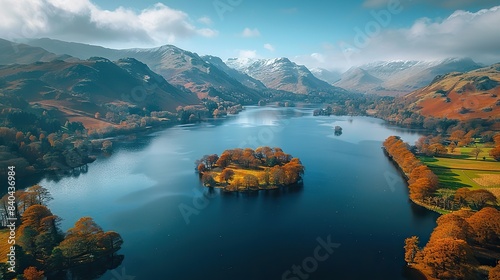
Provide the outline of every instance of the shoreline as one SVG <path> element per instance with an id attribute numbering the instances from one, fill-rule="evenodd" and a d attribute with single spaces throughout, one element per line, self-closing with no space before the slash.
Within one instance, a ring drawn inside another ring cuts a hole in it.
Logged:
<path id="1" fill-rule="evenodd" d="M 427 210 L 432 211 L 441 215 L 446 214 L 454 212 L 452 211 L 446 210 L 434 207 L 434 206 L 427 204 L 423 202 L 417 201 L 408 196 L 408 199 L 414 204 L 427 209 Z M 384 153 L 391 162 L 396 168 L 402 177 L 403 177 L 406 184 L 407 190 L 409 185 L 408 182 L 409 178 L 408 176 L 402 169 L 399 165 L 387 151 L 385 147 L 381 146 L 383 147 L 381 147 Z"/>

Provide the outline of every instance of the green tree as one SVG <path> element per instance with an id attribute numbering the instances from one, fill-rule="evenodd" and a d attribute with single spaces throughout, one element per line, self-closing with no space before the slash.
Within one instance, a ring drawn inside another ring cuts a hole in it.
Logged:
<path id="1" fill-rule="evenodd" d="M 53 249 L 49 258 L 48 257 L 47 266 L 50 270 L 59 270 L 63 268 L 64 266 L 64 261 L 65 259 L 62 250 L 58 247 L 57 247 Z"/>

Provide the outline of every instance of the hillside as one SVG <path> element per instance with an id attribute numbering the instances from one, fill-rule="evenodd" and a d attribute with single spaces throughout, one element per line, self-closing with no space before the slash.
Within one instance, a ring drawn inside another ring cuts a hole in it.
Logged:
<path id="1" fill-rule="evenodd" d="M 500 98 L 498 97 L 500 93 L 500 63 L 465 73 L 454 72 L 444 75 L 438 76 L 427 86 L 423 88 L 406 95 L 402 100 L 407 107 L 407 110 L 417 112 L 425 116 L 463 120 L 476 118 L 487 119 L 499 118 L 500 114 Z"/>
<path id="2" fill-rule="evenodd" d="M 381 86 L 384 80 L 377 78 L 370 74 L 365 70 L 361 68 L 356 67 L 351 69 L 344 73 L 341 77 L 341 81 L 336 84 L 345 88 L 355 89 L 356 91 L 363 92 L 370 92 L 374 90 L 378 90 Z"/>
<path id="3" fill-rule="evenodd" d="M 341 73 L 336 71 L 331 71 L 326 69 L 320 68 L 311 68 L 310 70 L 313 75 L 321 80 L 325 81 L 333 85 L 334 83 L 338 82 L 341 78 Z"/>
<path id="4" fill-rule="evenodd" d="M 223 99 L 223 100 L 246 104 L 255 104 L 263 97 L 261 93 L 253 88 L 247 87 L 214 65 L 206 61 L 195 53 L 180 49 L 172 45 L 165 45 L 157 48 L 141 49 L 126 49 L 122 50 L 110 49 L 97 46 L 76 43 L 72 43 L 49 39 L 40 39 L 36 40 L 30 40 L 28 44 L 46 49 L 57 54 L 67 54 L 82 59 L 86 59 L 92 56 L 104 57 L 111 60 L 116 60 L 129 57 L 136 59 L 148 65 L 151 70 L 161 75 L 170 83 L 180 88 L 185 88 L 196 94 L 200 99 L 205 98 L 213 98 L 218 97 Z"/>
<path id="5" fill-rule="evenodd" d="M 331 85 L 328 83 L 315 77 L 304 65 L 298 65 L 287 58 L 281 57 L 283 58 L 267 59 L 259 59 L 255 60 L 232 58 L 225 62 L 228 66 L 240 71 L 260 81 L 269 88 L 277 90 L 292 92 L 298 94 L 308 94 L 312 92 L 319 92 L 323 91 L 328 92 L 345 92 L 345 90 Z"/>
<path id="6" fill-rule="evenodd" d="M 215 66 L 224 72 L 229 76 L 235 79 L 242 84 L 250 88 L 257 90 L 263 90 L 267 89 L 265 85 L 260 81 L 251 77 L 248 75 L 237 70 L 227 66 L 222 60 L 221 58 L 214 56 L 207 55 L 202 57 L 205 61 Z"/>
<path id="7" fill-rule="evenodd" d="M 42 48 L 38 47 L 34 47 L 24 44 L 20 44 L 2 39 L 0 39 L 0 65 L 17 64 L 28 64 L 40 61 L 45 62 L 51 61 L 56 59 L 63 60 L 76 60 L 67 55 L 57 55 L 53 53 L 49 52 Z"/>
<path id="8" fill-rule="evenodd" d="M 335 83 L 336 86 L 359 92 L 376 94 L 381 95 L 392 95 L 396 96 L 405 94 L 426 86 L 438 75 L 443 75 L 452 72 L 466 72 L 483 67 L 469 58 L 451 58 L 438 61 L 384 61 L 371 63 L 352 68 L 343 74 L 341 80 Z"/>
<path id="9" fill-rule="evenodd" d="M 94 117 L 98 111 L 102 116 L 118 107 L 128 110 L 140 110 L 157 111 L 166 110 L 174 112 L 177 106 L 182 105 L 198 104 L 199 100 L 193 93 L 181 91 L 167 82 L 160 76 L 152 71 L 144 64 L 134 59 L 121 59 L 114 63 L 104 58 L 93 58 L 84 61 L 68 62 L 59 60 L 23 65 L 10 65 L 0 67 L 0 89 L 5 96 L 15 96 L 33 104 L 48 108 L 59 110 L 62 116 L 70 121 L 81 121 L 86 127 L 109 126 L 109 124 L 100 119 Z"/>

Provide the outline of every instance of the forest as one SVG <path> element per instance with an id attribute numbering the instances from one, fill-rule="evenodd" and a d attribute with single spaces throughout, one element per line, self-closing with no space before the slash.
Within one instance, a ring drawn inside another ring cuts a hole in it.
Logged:
<path id="1" fill-rule="evenodd" d="M 409 266 L 423 272 L 430 279 L 472 279 L 484 279 L 495 280 L 500 279 L 500 263 L 496 263 L 500 258 L 500 211 L 491 207 L 486 207 L 476 212 L 464 209 L 438 217 L 436 228 L 433 231 L 429 241 L 422 249 L 419 245 L 419 238 L 415 236 L 405 239 L 405 259 Z"/>
<path id="2" fill-rule="evenodd" d="M 278 147 L 273 148 L 267 147 L 259 147 L 254 150 L 250 148 L 225 150 L 220 156 L 216 154 L 206 155 L 195 162 L 197 172 L 199 173 L 203 185 L 209 187 L 214 187 L 218 186 L 227 191 L 233 191 L 267 189 L 276 188 L 280 186 L 289 186 L 301 182 L 305 169 L 299 158 L 295 158 L 288 154 Z"/>
<path id="3" fill-rule="evenodd" d="M 16 217 L 20 217 L 16 223 L 16 236 L 14 245 L 3 241 L 0 247 L 1 257 L 0 272 L 0 279 L 26 279 L 41 280 L 45 277 L 49 278 L 64 275 L 66 270 L 70 268 L 76 268 L 84 271 L 82 277 L 96 277 L 105 272 L 113 263 L 116 268 L 123 259 L 123 255 L 116 254 L 123 243 L 121 236 L 115 231 L 105 231 L 90 217 L 81 217 L 65 234 L 60 227 L 61 219 L 47 207 L 47 203 L 53 199 L 49 191 L 41 186 L 35 185 L 24 190 L 17 190 L 14 195 L 15 201 L 9 200 L 6 194 L 0 201 L 0 211 L 3 225 L 12 210 Z M 15 273 L 8 269 L 7 254 L 10 250 L 15 252 Z M 9 231 L 1 229 L 0 234 L 2 240 L 8 240 Z M 92 271 L 84 268 L 90 265 L 93 267 Z M 89 273 L 93 275 L 85 275 Z"/>
<path id="4" fill-rule="evenodd" d="M 66 118 L 56 108 L 47 108 L 34 104 L 29 103 L 21 97 L 0 92 L 0 164 L 7 166 L 15 166 L 19 175 L 26 176 L 51 174 L 49 175 L 59 177 L 76 172 L 85 171 L 86 165 L 94 161 L 98 155 L 112 153 L 112 141 L 106 138 L 142 131 L 152 127 L 162 127 L 177 124 L 198 122 L 208 118 L 224 117 L 228 114 L 236 114 L 242 110 L 242 106 L 233 102 L 222 101 L 218 102 L 206 99 L 202 100 L 200 105 L 180 106 L 174 112 L 149 110 L 126 105 L 106 104 L 101 105 L 103 113 L 98 112 L 92 113 L 94 119 L 108 125 L 97 127 L 87 126 L 79 121 L 70 121 Z"/>
<path id="5" fill-rule="evenodd" d="M 443 156 L 456 149 L 469 145 L 473 142 L 474 133 L 466 133 L 458 129 L 447 138 L 448 147 L 443 146 L 444 140 L 440 137 L 421 137 L 417 142 L 415 147 L 411 147 L 396 136 L 391 136 L 384 141 L 384 149 L 388 156 L 394 161 L 408 181 L 408 186 L 411 200 L 420 205 L 441 213 L 449 213 L 440 217 L 428 243 L 422 249 L 419 245 L 419 240 L 416 235 L 405 240 L 405 259 L 409 266 L 422 272 L 430 279 L 499 279 L 500 265 L 495 265 L 500 258 L 500 214 L 497 197 L 487 189 L 466 187 L 454 188 L 445 182 L 440 181 L 439 177 L 414 154 L 424 154 L 428 156 Z M 494 160 L 498 160 L 496 152 L 500 146 L 500 134 L 492 137 L 495 141 L 495 147 L 490 149 L 489 154 Z M 472 161 L 477 161 L 480 148 L 471 149 L 470 156 Z M 481 161 L 487 160 L 485 156 Z"/>

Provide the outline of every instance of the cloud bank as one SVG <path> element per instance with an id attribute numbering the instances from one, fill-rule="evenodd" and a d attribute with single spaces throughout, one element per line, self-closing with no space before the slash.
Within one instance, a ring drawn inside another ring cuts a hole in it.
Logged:
<path id="1" fill-rule="evenodd" d="M 172 43 L 181 38 L 197 36 L 214 37 L 219 33 L 215 30 L 208 28 L 198 28 L 185 12 L 173 9 L 160 3 L 140 11 L 120 7 L 112 11 L 102 9 L 88 0 L 0 0 L 1 9 L 0 14 L 0 37 L 9 39 L 24 38 L 47 37 L 63 40 L 90 43 L 102 42 L 117 43 L 133 43 L 146 45 Z M 208 23 L 210 19 L 204 18 L 203 22 Z"/>
<path id="2" fill-rule="evenodd" d="M 500 38 L 498 30 L 500 23 L 500 5 L 492 8 L 473 12 L 458 10 L 445 19 L 437 19 L 421 18 L 414 22 L 410 28 L 390 29 L 390 22 L 387 29 L 381 23 L 378 30 L 366 27 L 377 22 L 375 19 L 357 27 L 350 40 L 338 42 L 333 47 L 325 48 L 320 53 L 323 58 L 324 63 L 317 59 L 319 54 L 300 56 L 296 58 L 301 63 L 327 68 L 345 68 L 373 61 L 392 60 L 437 60 L 452 57 L 470 57 L 480 62 L 487 63 L 500 62 Z"/>

